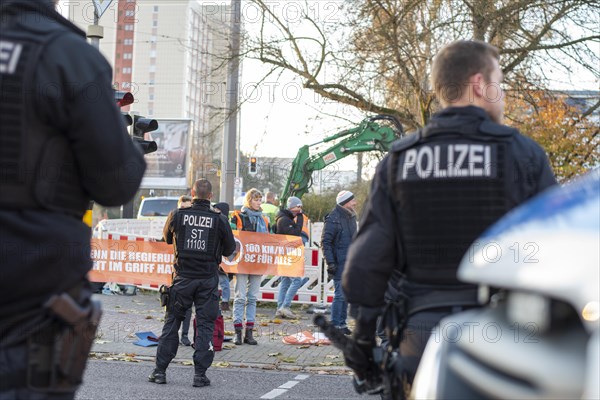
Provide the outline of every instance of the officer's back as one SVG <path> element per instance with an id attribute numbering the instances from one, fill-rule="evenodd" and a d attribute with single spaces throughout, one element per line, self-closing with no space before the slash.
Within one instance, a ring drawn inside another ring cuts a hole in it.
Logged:
<path id="1" fill-rule="evenodd" d="M 96 49 L 87 44 L 85 34 L 55 11 L 51 0 L 7 0 L 0 3 L 0 244 L 0 336 L 3 341 L 2 352 L 11 352 L 16 362 L 4 365 L 10 358 L 0 353 L 0 372 L 10 372 L 11 379 L 1 376 L 0 398 L 30 398 L 27 387 L 36 386 L 39 391 L 47 390 L 49 385 L 64 385 L 61 390 L 75 390 L 83 369 L 49 380 L 47 374 L 54 373 L 55 366 L 43 364 L 50 358 L 41 356 L 36 374 L 26 370 L 28 355 L 25 339 L 36 331 L 46 340 L 39 344 L 40 352 L 54 352 L 52 335 L 66 328 L 44 304 L 54 295 L 69 296 L 73 301 L 69 310 L 82 306 L 83 313 L 89 312 L 90 294 L 86 275 L 92 267 L 90 256 L 90 228 L 81 220 L 91 199 L 107 207 L 126 203 L 137 191 L 145 169 L 143 155 L 128 136 L 123 119 L 114 101 L 111 67 Z M 67 360 L 72 365 L 78 365 L 86 355 L 84 347 L 71 351 L 78 356 Z M 89 340 L 84 338 L 76 343 L 75 338 L 64 345 L 65 354 L 69 346 L 77 346 Z M 55 326 L 47 324 L 50 315 Z M 39 331 L 49 327 L 53 329 L 46 333 Z"/>

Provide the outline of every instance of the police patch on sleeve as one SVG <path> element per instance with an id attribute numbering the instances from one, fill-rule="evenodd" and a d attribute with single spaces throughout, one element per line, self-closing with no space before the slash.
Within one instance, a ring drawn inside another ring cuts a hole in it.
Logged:
<path id="1" fill-rule="evenodd" d="M 411 148 L 401 153 L 399 157 L 399 169 L 397 179 L 401 181 L 413 181 L 435 179 L 478 178 L 496 178 L 498 166 L 497 159 L 497 144 L 491 143 L 458 143 L 450 144 L 444 143 L 434 144 L 430 143 Z"/>

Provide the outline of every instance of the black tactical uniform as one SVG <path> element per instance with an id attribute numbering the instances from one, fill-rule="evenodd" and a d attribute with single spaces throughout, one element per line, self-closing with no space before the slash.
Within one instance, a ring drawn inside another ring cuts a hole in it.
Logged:
<path id="1" fill-rule="evenodd" d="M 195 349 L 193 357 L 195 368 L 195 386 L 203 386 L 206 381 L 205 373 L 213 361 L 214 355 L 212 340 L 214 325 L 219 313 L 218 268 L 223 255 L 228 256 L 234 253 L 236 247 L 235 240 L 227 218 L 213 209 L 209 200 L 194 199 L 192 207 L 173 211 L 166 222 L 163 235 L 167 243 L 174 244 L 176 276 L 170 289 L 164 325 L 157 350 L 156 367 L 149 380 L 158 383 L 166 383 L 164 372 L 177 353 L 179 342 L 178 331 L 188 309 L 195 304 L 196 316 L 196 326 Z"/>
<path id="2" fill-rule="evenodd" d="M 109 207 L 119 205 L 129 200 L 137 191 L 145 169 L 143 155 L 128 136 L 121 114 L 115 103 L 111 82 L 112 74 L 110 66 L 97 50 L 86 42 L 85 34 L 55 11 L 51 0 L 3 0 L 0 4 L 0 331 L 0 398 L 45 398 L 43 394 L 24 389 L 28 385 L 47 391 L 49 385 L 72 396 L 86 361 L 78 364 L 79 371 L 55 371 L 55 366 L 41 366 L 27 376 L 28 353 L 25 339 L 37 330 L 42 340 L 57 342 L 52 336 L 59 331 L 56 314 L 43 307 L 52 295 L 66 293 L 82 307 L 84 314 L 89 314 L 90 296 L 86 275 L 93 265 L 90 256 L 90 228 L 81 221 L 91 199 Z M 47 380 L 51 374 L 59 380 L 51 384 Z M 48 343 L 38 344 L 43 348 L 50 348 Z M 78 346 L 72 339 L 69 345 Z M 50 357 L 41 357 L 46 363 Z"/>
<path id="3" fill-rule="evenodd" d="M 406 313 L 410 315 L 401 348 L 404 365 L 412 378 L 431 330 L 442 317 L 463 308 L 477 305 L 476 288 L 458 281 L 456 272 L 461 259 L 471 243 L 491 224 L 508 211 L 556 182 L 544 152 L 537 144 L 514 129 L 493 122 L 483 109 L 473 106 L 448 108 L 436 115 L 424 129 L 397 142 L 377 169 L 369 199 L 363 211 L 360 230 L 350 248 L 342 285 L 360 325 L 371 326 L 384 303 L 384 293 L 393 271 L 398 268 L 403 277 L 401 290 L 409 299 Z"/>

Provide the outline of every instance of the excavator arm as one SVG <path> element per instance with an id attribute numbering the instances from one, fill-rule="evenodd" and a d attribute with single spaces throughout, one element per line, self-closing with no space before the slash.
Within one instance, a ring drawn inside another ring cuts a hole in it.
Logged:
<path id="1" fill-rule="evenodd" d="M 323 169 L 327 166 L 351 154 L 360 152 L 377 151 L 385 152 L 389 150 L 392 143 L 403 135 L 402 125 L 395 117 L 387 115 L 377 115 L 363 120 L 357 127 L 342 131 L 319 142 L 301 147 L 293 162 L 289 176 L 280 199 L 281 204 L 286 204 L 288 198 L 292 196 L 301 197 L 307 192 L 311 185 L 313 172 Z M 341 139 L 325 150 L 311 156 L 309 148 L 318 144 L 336 141 Z M 382 120 L 390 121 L 394 126 L 382 125 L 376 122 Z"/>

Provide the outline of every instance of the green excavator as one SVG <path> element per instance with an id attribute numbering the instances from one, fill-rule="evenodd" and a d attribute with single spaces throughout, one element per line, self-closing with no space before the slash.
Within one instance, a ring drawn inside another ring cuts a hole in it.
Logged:
<path id="1" fill-rule="evenodd" d="M 292 164 L 289 176 L 280 198 L 280 203 L 285 205 L 289 197 L 294 196 L 301 198 L 309 189 L 312 184 L 312 173 L 323 169 L 327 166 L 351 154 L 362 152 L 376 151 L 387 152 L 390 148 L 392 143 L 403 136 L 403 129 L 401 124 L 394 116 L 386 115 L 377 115 L 365 119 L 355 128 L 348 129 L 326 138 L 319 142 L 309 145 L 305 145 L 300 148 Z M 309 148 L 322 143 L 332 142 L 341 139 L 329 148 L 314 155 L 310 155 Z M 387 121 L 392 124 L 381 124 L 376 121 Z"/>

